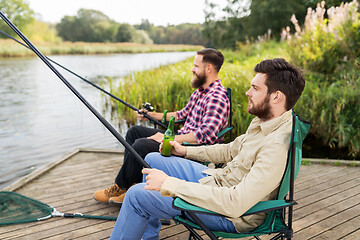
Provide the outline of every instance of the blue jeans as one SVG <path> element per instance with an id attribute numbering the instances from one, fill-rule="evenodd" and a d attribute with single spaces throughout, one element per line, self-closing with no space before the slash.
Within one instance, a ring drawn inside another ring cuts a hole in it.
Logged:
<path id="1" fill-rule="evenodd" d="M 113 230 L 110 240 L 125 239 L 133 240 L 140 239 L 148 240 L 153 239 L 158 239 L 161 226 L 160 219 L 171 219 L 176 216 L 181 214 L 179 211 L 172 208 L 172 204 L 173 198 L 161 196 L 159 191 L 144 190 L 146 183 L 140 183 L 130 188 L 127 192 L 118 217 Z M 201 172 L 208 168 L 201 164 L 178 157 L 164 157 L 157 153 L 151 153 L 146 156 L 145 160 L 153 168 L 160 169 L 170 176 L 185 180 L 191 182 L 196 182 L 207 175 Z M 223 217 L 203 214 L 198 214 L 198 217 L 211 229 L 221 231 L 236 232 L 235 228 L 232 222 Z"/>

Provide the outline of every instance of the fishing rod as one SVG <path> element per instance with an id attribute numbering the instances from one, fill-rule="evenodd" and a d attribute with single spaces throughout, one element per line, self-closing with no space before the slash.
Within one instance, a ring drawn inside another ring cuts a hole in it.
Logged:
<path id="1" fill-rule="evenodd" d="M 89 103 L 87 101 L 73 86 L 69 83 L 47 59 L 25 36 L 0 10 L 0 16 L 5 22 L 30 48 L 62 81 L 79 99 L 80 101 L 84 103 L 87 108 L 92 112 L 105 127 L 113 134 L 115 138 L 119 140 L 126 149 L 134 155 L 136 160 L 143 166 L 147 168 L 151 168 L 149 164 L 142 159 L 142 158 L 118 132 L 112 127 L 110 123 L 106 121 L 98 111 Z"/>
<path id="2" fill-rule="evenodd" d="M 45 58 L 53 63 L 67 71 L 76 76 L 82 80 L 89 84 L 108 95 L 113 98 L 122 103 L 133 110 L 138 112 L 151 121 L 155 124 L 156 124 L 166 129 L 168 127 L 165 124 L 155 119 L 149 115 L 145 112 L 141 111 L 135 107 L 121 99 L 115 96 L 109 92 L 105 90 L 88 80 L 84 78 L 67 68 L 58 63 L 51 59 L 46 56 L 44 56 Z M 11 36 L 4 32 L 0 30 L 0 34 L 1 33 L 11 39 L 22 45 L 27 48 L 31 50 L 34 50 L 29 47 Z"/>

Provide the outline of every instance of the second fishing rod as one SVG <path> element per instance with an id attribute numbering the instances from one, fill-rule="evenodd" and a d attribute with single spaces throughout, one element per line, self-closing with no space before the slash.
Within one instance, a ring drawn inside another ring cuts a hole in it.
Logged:
<path id="1" fill-rule="evenodd" d="M 97 85 L 86 79 L 74 72 L 58 63 L 51 59 L 46 56 L 45 57 L 46 59 L 60 67 L 79 78 L 94 87 L 111 97 L 115 99 L 131 109 L 141 114 L 155 124 L 160 126 L 166 129 L 167 125 L 155 119 L 149 115 L 145 112 L 141 111 L 137 108 L 128 103 L 105 90 Z M 31 48 L 19 41 L 6 33 L 0 30 L 0 33 L 15 41 L 25 47 L 33 51 Z"/>

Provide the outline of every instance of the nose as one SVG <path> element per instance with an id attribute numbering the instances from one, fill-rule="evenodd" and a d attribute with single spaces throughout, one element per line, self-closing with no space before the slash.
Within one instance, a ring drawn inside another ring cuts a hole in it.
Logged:
<path id="1" fill-rule="evenodd" d="M 252 89 L 250 89 L 245 93 L 246 95 L 247 96 L 249 97 L 250 95 L 250 90 Z"/>

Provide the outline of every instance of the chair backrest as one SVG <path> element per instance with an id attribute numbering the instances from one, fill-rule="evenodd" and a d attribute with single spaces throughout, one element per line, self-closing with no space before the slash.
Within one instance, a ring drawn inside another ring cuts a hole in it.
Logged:
<path id="1" fill-rule="evenodd" d="M 292 168 L 293 166 L 293 181 L 295 180 L 298 174 L 301 165 L 302 155 L 302 144 L 310 128 L 311 123 L 305 121 L 298 115 L 293 111 L 292 113 L 293 117 L 292 132 L 291 137 L 288 154 L 287 165 L 283 178 L 281 182 L 277 197 L 277 199 L 284 199 L 289 191 L 291 186 Z"/>
<path id="2" fill-rule="evenodd" d="M 230 129 L 229 132 L 230 130 L 230 143 L 233 139 L 232 138 L 232 130 L 233 126 L 232 121 L 232 92 L 231 88 L 227 87 L 227 93 L 230 105 L 230 110 L 228 120 L 228 125 Z"/>
<path id="3" fill-rule="evenodd" d="M 289 193 L 287 200 L 289 201 L 293 201 L 294 183 L 299 171 L 301 165 L 302 155 L 302 143 L 310 129 L 311 123 L 304 120 L 298 115 L 293 111 L 292 114 L 293 117 L 292 130 L 289 148 L 287 161 L 287 165 L 282 179 L 280 185 L 276 200 L 284 200 L 288 193 Z M 283 222 L 282 215 L 278 210 L 269 212 L 265 220 L 262 225 L 257 228 L 258 232 L 266 231 L 266 229 L 271 228 L 268 230 L 274 231 L 283 228 Z M 290 227 L 291 229 L 292 219 L 292 207 L 290 207 L 289 214 L 291 215 L 290 220 L 288 219 Z"/>
<path id="4" fill-rule="evenodd" d="M 232 130 L 234 127 L 232 123 L 232 92 L 231 88 L 228 87 L 227 90 L 227 94 L 229 101 L 229 107 L 230 109 L 228 119 L 228 127 L 227 127 L 218 133 L 218 138 L 222 137 L 224 135 L 228 132 L 230 132 L 230 137 L 229 141 L 230 143 L 233 139 L 232 134 Z"/>

